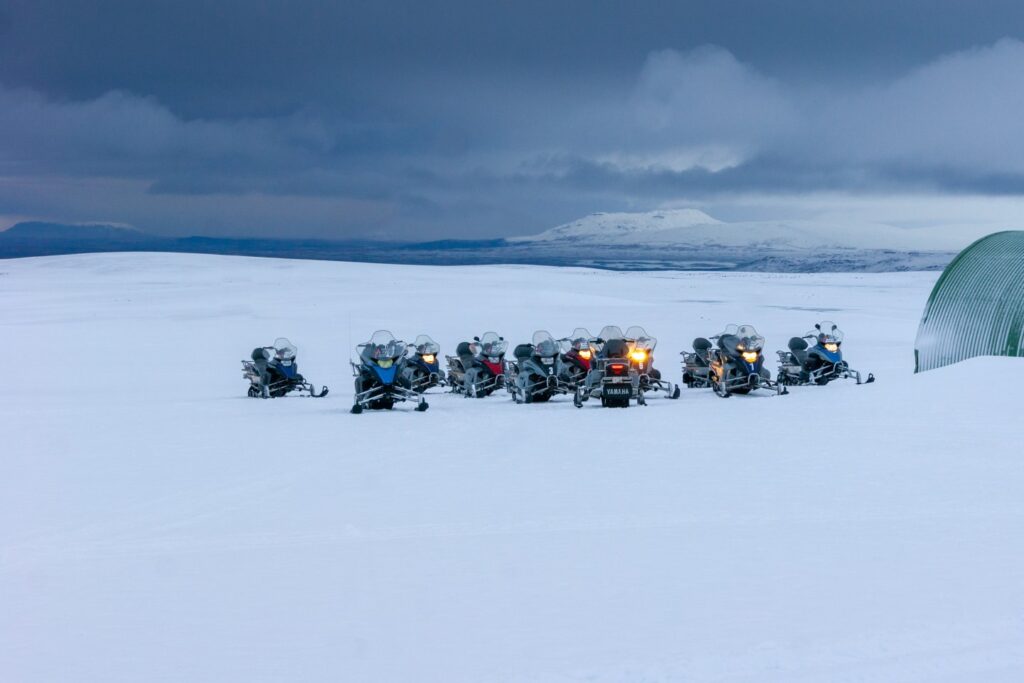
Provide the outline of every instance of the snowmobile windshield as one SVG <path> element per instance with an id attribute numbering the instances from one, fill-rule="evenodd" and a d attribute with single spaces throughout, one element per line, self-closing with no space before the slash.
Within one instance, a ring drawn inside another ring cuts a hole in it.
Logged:
<path id="1" fill-rule="evenodd" d="M 550 333 L 546 331 L 536 331 L 532 338 L 532 344 L 534 345 L 536 354 L 542 357 L 549 357 L 557 355 L 560 349 L 558 343 Z"/>
<path id="2" fill-rule="evenodd" d="M 294 359 L 297 353 L 297 348 L 287 338 L 277 338 L 274 342 L 273 346 L 275 351 L 275 357 L 280 360 L 290 360 Z"/>
<path id="3" fill-rule="evenodd" d="M 439 353 L 441 347 L 432 338 L 427 335 L 418 335 L 414 342 L 414 348 L 418 354 L 435 355 Z"/>
<path id="4" fill-rule="evenodd" d="M 367 353 L 373 360 L 394 359 L 404 354 L 405 347 L 403 343 L 395 339 L 389 331 L 379 330 L 372 335 L 366 346 Z"/>
<path id="5" fill-rule="evenodd" d="M 586 328 L 576 328 L 567 339 L 568 347 L 577 350 L 589 350 L 594 336 Z"/>
<path id="6" fill-rule="evenodd" d="M 641 326 L 632 326 L 626 330 L 625 337 L 634 343 L 635 347 L 652 351 L 655 347 L 657 343 L 657 339 L 651 336 Z"/>
<path id="7" fill-rule="evenodd" d="M 756 329 L 750 325 L 739 325 L 736 335 L 740 340 L 739 346 L 740 350 L 753 351 L 759 351 L 763 348 L 765 341 L 763 337 L 757 333 Z"/>
<path id="8" fill-rule="evenodd" d="M 626 338 L 620 327 L 611 325 L 603 327 L 597 336 L 606 342 L 615 339 L 621 340 Z"/>
<path id="9" fill-rule="evenodd" d="M 758 334 L 755 328 L 751 325 L 739 325 L 731 324 L 726 326 L 725 330 L 721 333 L 720 337 L 725 337 L 728 335 L 736 338 L 736 349 L 740 351 L 759 351 L 763 349 L 765 342 L 765 338 Z"/>
<path id="10" fill-rule="evenodd" d="M 507 348 L 507 341 L 500 337 L 494 332 L 486 332 L 480 339 L 479 345 L 481 354 L 488 357 L 495 357 L 503 355 Z"/>
<path id="11" fill-rule="evenodd" d="M 843 332 L 839 330 L 835 323 L 831 321 L 823 321 L 815 325 L 815 329 L 811 330 L 807 336 L 814 337 L 820 344 L 833 343 L 837 344 L 843 341 Z"/>

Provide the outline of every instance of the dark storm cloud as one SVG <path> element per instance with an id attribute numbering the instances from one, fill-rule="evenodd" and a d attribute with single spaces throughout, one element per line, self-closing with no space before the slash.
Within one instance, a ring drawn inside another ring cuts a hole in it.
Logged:
<path id="1" fill-rule="evenodd" d="M 982 11 L 966 3 L 724 3 L 516 2 L 196 2 L 189 0 L 61 2 L 15 0 L 0 8 L 0 214 L 71 220 L 114 220 L 170 232 L 291 233 L 342 236 L 487 236 L 535 231 L 593 210 L 643 209 L 678 200 L 756 192 L 954 192 L 1020 195 L 1024 166 L 1024 43 L 1024 5 L 988 2 Z"/>

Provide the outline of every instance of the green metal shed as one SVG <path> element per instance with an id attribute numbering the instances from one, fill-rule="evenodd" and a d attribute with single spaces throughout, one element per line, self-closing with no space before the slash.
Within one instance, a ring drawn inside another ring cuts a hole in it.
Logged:
<path id="1" fill-rule="evenodd" d="M 973 243 L 954 258 L 936 282 L 926 305 L 915 343 L 915 371 L 920 372 L 955 363 L 972 357 L 984 355 L 1024 356 L 1024 231 L 1006 231 L 989 235 Z"/>

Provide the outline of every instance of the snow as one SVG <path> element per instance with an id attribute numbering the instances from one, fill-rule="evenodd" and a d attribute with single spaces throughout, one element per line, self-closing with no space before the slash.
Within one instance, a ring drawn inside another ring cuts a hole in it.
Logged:
<path id="1" fill-rule="evenodd" d="M 103 254 L 0 261 L 0 323 L 7 359 L 0 395 L 0 678 L 5 681 L 516 681 L 1020 681 L 1024 675 L 1024 475 L 1017 395 L 1024 373 L 1020 359 L 982 358 L 915 376 L 911 341 L 936 273 L 859 274 L 630 273 L 518 266 L 422 267 L 163 254 Z M 622 411 L 566 402 L 517 407 L 504 395 L 478 400 L 432 395 L 430 411 L 350 414 L 349 350 L 380 327 L 406 338 L 428 332 L 449 352 L 466 336 L 494 329 L 516 343 L 541 327 L 561 336 L 577 326 L 642 324 L 659 339 L 655 363 L 677 381 L 679 351 L 730 322 L 755 324 L 772 352 L 822 318 L 839 323 L 851 365 L 879 376 L 875 385 L 795 389 L 790 396 L 718 398 L 699 389 Z M 297 344 L 302 373 L 332 390 L 325 399 L 247 400 L 238 360 L 282 334 Z"/>
<path id="2" fill-rule="evenodd" d="M 535 235 L 507 238 L 507 242 L 528 244 L 581 243 L 587 246 L 606 245 L 697 247 L 741 247 L 746 248 L 816 250 L 856 249 L 913 251 L 960 250 L 970 242 L 961 234 L 938 234 L 934 231 L 915 231 L 884 224 L 853 219 L 748 221 L 723 222 L 697 209 L 687 208 L 644 212 L 596 213 Z"/>
<path id="3" fill-rule="evenodd" d="M 594 213 L 576 221 L 553 228 L 534 236 L 516 237 L 508 238 L 508 241 L 535 242 L 569 239 L 593 239 L 604 243 L 622 240 L 657 239 L 669 231 L 692 228 L 699 226 L 716 226 L 722 223 L 703 212 L 695 209 L 678 209 L 673 210 L 633 213 L 618 212 L 614 213 Z"/>

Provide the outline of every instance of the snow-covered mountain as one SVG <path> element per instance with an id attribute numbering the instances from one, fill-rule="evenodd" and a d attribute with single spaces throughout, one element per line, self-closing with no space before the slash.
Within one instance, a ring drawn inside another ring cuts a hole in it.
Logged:
<path id="1" fill-rule="evenodd" d="M 697 227 L 706 227 L 705 233 L 713 233 L 714 226 L 722 226 L 721 222 L 696 208 L 638 213 L 595 213 L 569 223 L 553 228 L 534 236 L 510 238 L 509 242 L 541 242 L 559 240 L 583 240 L 607 243 L 663 240 L 684 231 L 694 234 L 698 233 Z"/>
<path id="2" fill-rule="evenodd" d="M 666 246 L 689 248 L 715 247 L 786 250 L 841 249 L 898 250 L 903 251 L 959 249 L 967 244 L 936 243 L 934 235 L 921 231 L 913 231 L 882 224 L 842 220 L 791 220 L 723 222 L 697 209 L 688 208 L 634 213 L 595 213 L 535 235 L 509 238 L 508 242 L 515 244 L 554 245 L 558 244 L 613 245 L 662 248 Z"/>

